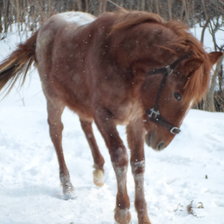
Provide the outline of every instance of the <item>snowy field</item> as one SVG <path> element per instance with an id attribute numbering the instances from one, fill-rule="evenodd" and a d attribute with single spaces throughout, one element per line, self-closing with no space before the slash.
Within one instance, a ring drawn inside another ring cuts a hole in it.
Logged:
<path id="1" fill-rule="evenodd" d="M 56 156 L 48 134 L 48 126 L 46 120 L 46 104 L 42 92 L 38 76 L 34 68 L 30 74 L 23 89 L 15 88 L 0 104 L 0 224 L 114 224 L 113 211 L 115 205 L 116 185 L 115 177 L 106 147 L 100 135 L 96 129 L 96 136 L 100 147 L 106 161 L 105 168 L 105 185 L 99 189 L 92 182 L 92 160 L 87 142 L 81 130 L 77 117 L 67 109 L 62 117 L 65 125 L 63 142 L 65 155 L 70 171 L 72 181 L 75 187 L 76 199 L 66 201 L 62 199 L 61 189 L 58 176 L 58 166 Z M 191 110 L 184 121 L 182 127 L 182 131 L 164 151 L 156 152 L 145 145 L 146 157 L 145 190 L 149 214 L 153 224 L 224 224 L 224 117 L 224 113 L 213 113 Z M 5 39 L 0 41 L 0 59 L 4 58 L 14 47 L 18 40 L 14 32 Z M 134 209 L 133 201 L 134 195 L 134 184 L 129 167 L 128 178 L 128 189 L 131 201 L 132 224 L 137 224 L 137 219 Z M 120 134 L 125 140 L 125 131 L 124 127 L 119 127 Z"/>

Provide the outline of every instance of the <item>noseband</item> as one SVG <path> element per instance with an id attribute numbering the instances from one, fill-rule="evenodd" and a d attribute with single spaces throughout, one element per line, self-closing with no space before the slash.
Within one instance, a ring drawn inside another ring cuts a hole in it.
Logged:
<path id="1" fill-rule="evenodd" d="M 171 64 L 161 68 L 158 68 L 148 72 L 147 74 L 149 75 L 162 74 L 163 76 L 162 80 L 161 80 L 159 88 L 157 94 L 154 106 L 146 111 L 149 120 L 162 126 L 166 128 L 171 134 L 175 135 L 181 132 L 180 128 L 177 127 L 171 124 L 171 123 L 161 116 L 159 109 L 159 101 L 161 96 L 161 92 L 165 85 L 166 85 L 167 77 L 172 74 L 176 67 L 180 62 L 190 56 L 188 55 L 186 55 L 178 59 Z"/>

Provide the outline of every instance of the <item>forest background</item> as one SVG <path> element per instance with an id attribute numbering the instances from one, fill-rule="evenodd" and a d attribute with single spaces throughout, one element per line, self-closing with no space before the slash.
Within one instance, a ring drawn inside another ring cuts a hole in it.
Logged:
<path id="1" fill-rule="evenodd" d="M 224 0 L 112 0 L 32 0 L 0 0 L 0 39 L 4 39 L 11 30 L 13 23 L 17 25 L 18 35 L 24 35 L 35 31 L 47 18 L 56 13 L 61 12 L 74 10 L 88 12 L 97 16 L 98 15 L 106 11 L 114 11 L 121 7 L 132 10 L 143 10 L 159 14 L 167 20 L 179 20 L 187 24 L 191 28 L 197 26 L 201 27 L 200 41 L 204 44 L 204 36 L 210 34 L 214 45 L 210 51 L 224 51 Z M 224 78 L 223 57 L 222 57 L 212 72 L 210 89 L 205 97 L 199 104 L 194 106 L 196 108 L 209 111 L 219 111 L 224 112 Z M 223 37 L 221 42 L 217 40 L 217 34 L 223 33 Z"/>

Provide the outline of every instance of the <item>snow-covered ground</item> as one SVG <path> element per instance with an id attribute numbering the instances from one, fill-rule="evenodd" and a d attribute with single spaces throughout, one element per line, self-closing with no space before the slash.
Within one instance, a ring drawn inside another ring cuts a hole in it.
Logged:
<path id="1" fill-rule="evenodd" d="M 63 200 L 58 175 L 58 166 L 56 156 L 48 134 L 46 107 L 39 80 L 36 70 L 33 68 L 25 85 L 22 89 L 15 88 L 0 104 L 0 224 L 114 224 L 113 213 L 115 203 L 116 187 L 115 177 L 107 150 L 101 137 L 95 128 L 98 142 L 106 161 L 105 168 L 105 185 L 99 189 L 92 182 L 92 159 L 89 148 L 76 116 L 67 109 L 62 117 L 65 125 L 63 142 L 65 155 L 70 171 L 71 178 L 74 185 L 77 197 L 73 200 Z M 191 110 L 184 121 L 182 127 L 182 131 L 164 151 L 158 153 L 145 146 L 146 156 L 145 191 L 149 214 L 153 224 L 224 224 L 224 113 L 213 113 Z M 14 47 L 18 40 L 15 34 L 10 34 L 8 38 L 0 41 L 0 59 L 4 58 Z M 128 178 L 128 189 L 131 201 L 132 223 L 137 224 L 137 220 L 133 205 L 134 185 L 129 167 Z M 120 134 L 125 140 L 125 131 L 123 127 L 119 127 Z"/>

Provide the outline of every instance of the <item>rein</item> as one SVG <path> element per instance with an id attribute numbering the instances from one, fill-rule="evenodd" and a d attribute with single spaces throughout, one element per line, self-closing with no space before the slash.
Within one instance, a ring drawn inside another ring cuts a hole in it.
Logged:
<path id="1" fill-rule="evenodd" d="M 189 57 L 189 55 L 184 55 L 184 56 L 178 59 L 171 64 L 161 68 L 154 69 L 150 71 L 147 73 L 148 75 L 163 74 L 163 77 L 160 83 L 160 85 L 157 94 L 154 106 L 146 111 L 147 117 L 148 115 L 149 120 L 162 126 L 166 128 L 171 134 L 175 135 L 181 132 L 180 128 L 173 125 L 171 123 L 161 116 L 159 109 L 159 101 L 161 96 L 161 92 L 164 87 L 165 86 L 167 81 L 167 77 L 172 74 L 178 64 L 183 60 Z"/>

